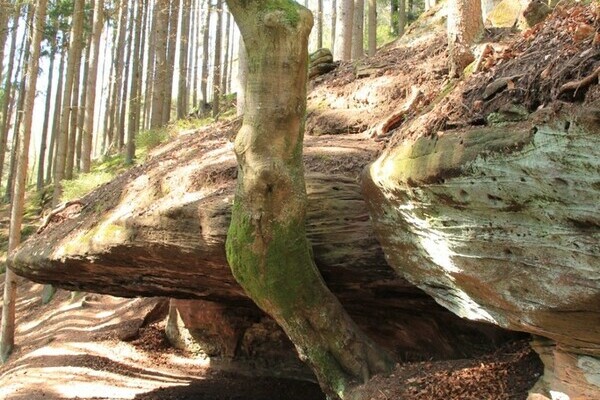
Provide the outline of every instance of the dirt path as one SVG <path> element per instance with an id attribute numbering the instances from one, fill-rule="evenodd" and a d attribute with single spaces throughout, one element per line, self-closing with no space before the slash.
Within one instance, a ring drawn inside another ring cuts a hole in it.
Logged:
<path id="1" fill-rule="evenodd" d="M 49 305 L 42 306 L 39 301 L 42 285 L 22 283 L 19 290 L 18 311 L 17 348 L 10 361 L 0 368 L 0 399 L 14 400 L 67 399 L 141 399 L 181 400 L 185 399 L 206 400 L 251 399 L 255 400 L 280 399 L 322 399 L 323 395 L 316 384 L 273 378 L 252 378 L 211 370 L 209 359 L 184 354 L 169 347 L 165 341 L 161 324 L 155 323 L 139 329 L 139 337 L 131 341 L 123 341 L 136 335 L 141 313 L 146 313 L 158 301 L 154 299 L 124 299 L 98 295 L 84 295 L 73 301 L 69 293 L 61 291 Z"/>

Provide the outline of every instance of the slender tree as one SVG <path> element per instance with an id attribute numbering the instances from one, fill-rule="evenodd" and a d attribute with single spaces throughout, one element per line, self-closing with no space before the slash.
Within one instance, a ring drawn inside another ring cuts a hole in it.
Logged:
<path id="1" fill-rule="evenodd" d="M 364 4 L 365 6 L 364 0 L 354 0 L 354 10 L 353 17 L 354 17 L 352 37 L 352 51 L 351 58 L 354 60 L 358 60 L 364 57 Z"/>
<path id="2" fill-rule="evenodd" d="M 65 73 L 66 61 L 67 40 L 65 40 L 64 34 L 63 37 L 60 41 L 60 45 L 61 55 L 58 73 L 59 73 L 53 112 L 53 120 L 48 153 L 48 158 L 46 168 L 46 174 L 45 183 L 49 184 L 52 180 L 54 168 L 55 156 L 57 149 L 58 138 L 60 129 L 60 120 L 62 103 L 63 85 Z"/>
<path id="3" fill-rule="evenodd" d="M 178 20 L 180 5 L 180 0 L 170 0 L 169 26 L 167 60 L 167 70 L 165 84 L 165 91 L 163 117 L 163 125 L 167 125 L 170 120 L 173 94 L 173 88 L 175 64 L 176 48 L 178 33 Z"/>
<path id="4" fill-rule="evenodd" d="M 81 82 L 83 88 L 80 92 L 77 126 L 77 141 L 75 151 L 75 167 L 77 171 L 81 171 L 82 163 L 82 152 L 84 131 L 85 115 L 87 104 L 87 84 L 89 81 L 90 65 L 92 37 L 92 32 L 90 31 L 87 36 L 87 42 L 85 48 L 85 53 L 83 67 L 83 76 Z M 92 22 L 93 20 L 93 14 L 92 16 Z"/>
<path id="5" fill-rule="evenodd" d="M 0 0 L 0 87 L 2 86 L 3 78 L 3 69 L 4 53 L 5 43 L 7 39 L 9 30 L 9 16 L 11 16 L 11 7 L 10 3 L 6 0 Z"/>
<path id="6" fill-rule="evenodd" d="M 343 1 L 341 0 L 331 0 L 331 36 L 330 41 L 331 43 L 330 47 L 332 51 L 333 52 L 335 48 L 335 42 L 337 31 L 337 1 Z"/>
<path id="7" fill-rule="evenodd" d="M 206 0 L 206 11 L 205 18 L 203 26 L 203 41 L 202 48 L 203 52 L 202 59 L 201 84 L 201 89 L 202 99 L 203 103 L 202 108 L 204 110 L 208 102 L 208 87 L 209 65 L 210 32 L 211 18 L 211 14 L 210 10 L 211 6 L 210 1 L 212 0 Z"/>
<path id="8" fill-rule="evenodd" d="M 83 44 L 86 40 L 79 39 L 82 40 L 81 49 L 79 56 L 75 61 L 75 67 L 73 85 L 71 96 L 71 100 L 69 118 L 68 141 L 67 150 L 67 157 L 65 163 L 65 170 L 64 179 L 71 180 L 74 175 L 74 166 L 78 126 L 80 102 L 81 72 L 84 62 L 82 62 Z"/>
<path id="9" fill-rule="evenodd" d="M 127 10 L 128 0 L 120 0 L 119 6 L 118 27 L 116 33 L 117 36 L 114 48 L 114 64 L 111 95 L 112 95 L 110 106 L 108 128 L 107 133 L 108 151 L 111 152 L 116 144 L 116 137 L 119 133 L 117 132 L 121 114 L 121 98 L 124 76 L 123 71 L 124 67 L 125 49 L 125 44 L 127 25 Z"/>
<path id="10" fill-rule="evenodd" d="M 54 171 L 54 186 L 53 201 L 54 205 L 58 205 L 62 192 L 62 186 L 61 182 L 65 176 L 65 171 L 68 147 L 72 92 L 76 71 L 77 60 L 81 59 L 81 38 L 83 31 L 84 9 L 84 0 L 75 0 L 74 7 L 72 28 L 71 28 L 69 49 L 66 75 L 64 83 L 60 123 L 60 129 L 58 133 L 57 142 L 56 161 Z"/>
<path id="11" fill-rule="evenodd" d="M 95 0 L 94 7 L 92 31 L 90 49 L 89 70 L 86 85 L 86 101 L 82 140 L 82 145 L 81 168 L 84 173 L 90 172 L 91 165 L 92 147 L 94 132 L 95 104 L 96 99 L 100 45 L 100 41 L 104 23 L 104 0 Z"/>
<path id="12" fill-rule="evenodd" d="M 317 47 L 318 49 L 323 48 L 323 18 L 324 20 L 323 13 L 323 0 L 317 0 Z"/>
<path id="13" fill-rule="evenodd" d="M 154 86 L 154 78 L 156 71 L 156 28 L 159 6 L 158 2 L 153 2 L 154 6 L 149 14 L 151 17 L 151 22 L 148 27 L 149 31 L 148 36 L 148 49 L 147 54 L 146 69 L 144 74 L 147 78 L 145 82 L 144 99 L 144 121 L 143 125 L 145 129 L 150 128 L 151 122 L 152 105 Z"/>
<path id="14" fill-rule="evenodd" d="M 248 64 L 246 51 L 244 41 L 241 35 L 239 40 L 238 55 L 238 82 L 237 105 L 236 104 L 237 112 L 237 116 L 243 115 L 245 110 L 245 103 L 246 87 L 248 72 Z"/>
<path id="15" fill-rule="evenodd" d="M 225 20 L 224 45 L 223 43 L 224 54 L 222 66 L 222 73 L 219 93 L 226 94 L 227 92 L 228 70 L 229 60 L 230 31 L 231 15 L 228 11 L 224 11 L 225 15 Z"/>
<path id="16" fill-rule="evenodd" d="M 212 114 L 213 118 L 218 118 L 220 111 L 220 94 L 221 96 L 220 88 L 222 68 L 221 67 L 221 57 L 222 45 L 221 41 L 222 33 L 223 5 L 223 0 L 217 0 L 216 7 L 217 18 L 216 23 L 216 30 L 214 46 L 214 53 L 212 88 L 213 90 L 212 101 Z"/>
<path id="17" fill-rule="evenodd" d="M 368 0 L 368 52 L 369 56 L 375 55 L 377 47 L 377 0 Z"/>
<path id="18" fill-rule="evenodd" d="M 190 28 L 191 0 L 183 0 L 182 15 L 180 44 L 181 46 L 179 61 L 178 99 L 177 102 L 177 118 L 182 119 L 186 117 L 188 113 L 188 80 L 189 76 L 188 67 L 188 55 L 190 47 Z"/>
<path id="19" fill-rule="evenodd" d="M 136 22 L 134 20 L 136 6 L 130 7 L 128 21 L 129 21 L 126 35 L 127 39 L 127 49 L 125 53 L 125 68 L 121 95 L 119 99 L 120 103 L 120 108 L 118 124 L 118 131 L 116 136 L 115 134 L 115 148 L 119 151 L 123 151 L 125 144 L 126 120 L 128 120 L 127 108 L 128 106 L 128 98 L 133 95 L 130 91 L 130 72 L 131 66 L 134 62 L 133 58 L 138 55 L 133 51 Z"/>
<path id="20" fill-rule="evenodd" d="M 19 18 L 21 7 L 20 3 L 16 7 L 12 20 L 12 27 L 10 47 L 6 78 L 6 83 L 4 87 L 4 101 L 2 105 L 2 112 L 0 122 L 0 182 L 2 181 L 5 159 L 7 148 L 8 135 L 10 127 L 10 114 L 11 104 L 13 100 L 13 80 L 12 76 L 14 71 L 17 45 L 17 37 Z"/>
<path id="21" fill-rule="evenodd" d="M 146 8 L 144 0 L 137 0 L 137 14 L 134 39 L 133 62 L 133 76 L 131 82 L 130 97 L 129 118 L 127 140 L 126 156 L 125 161 L 128 165 L 133 163 L 135 152 L 135 135 L 139 129 L 140 109 L 140 93 L 139 89 L 141 85 L 141 66 L 140 59 L 142 58 L 141 49 L 141 39 L 143 27 L 143 23 L 145 20 L 144 16 Z"/>
<path id="22" fill-rule="evenodd" d="M 398 0 L 398 24 L 397 33 L 399 37 L 403 36 L 405 31 L 405 27 L 407 22 L 406 3 L 406 0 Z"/>
<path id="23" fill-rule="evenodd" d="M 47 141 L 50 123 L 50 115 L 52 96 L 52 90 L 55 65 L 55 60 L 58 50 L 57 38 L 58 30 L 58 21 L 56 21 L 50 30 L 49 47 L 49 56 L 50 62 L 48 72 L 48 82 L 46 92 L 44 115 L 44 119 L 40 143 L 40 148 L 38 156 L 36 189 L 39 193 L 43 190 L 44 184 L 44 179 L 45 159 L 47 147 Z"/>
<path id="24" fill-rule="evenodd" d="M 308 53 L 308 36 L 312 26 L 312 13 L 291 0 L 228 0 L 228 4 L 244 38 L 250 62 L 246 92 L 246 108 L 242 126 L 236 138 L 234 147 L 238 162 L 238 182 L 226 244 L 227 259 L 236 279 L 256 304 L 275 319 L 294 344 L 300 355 L 312 368 L 329 398 L 345 398 L 354 385 L 367 381 L 373 374 L 390 371 L 391 363 L 386 354 L 359 329 L 326 286 L 312 258 L 312 252 L 304 230 L 307 205 L 302 153 L 306 99 Z"/>
<path id="25" fill-rule="evenodd" d="M 165 83 L 167 79 L 167 47 L 169 15 L 169 0 L 157 0 L 155 4 L 156 9 L 155 17 L 156 21 L 155 26 L 155 52 L 156 59 L 154 73 L 152 96 L 152 109 L 150 123 L 151 128 L 163 127 L 163 112 L 167 112 L 164 110 L 164 99 L 166 95 L 166 90 Z"/>
<path id="26" fill-rule="evenodd" d="M 25 102 L 23 126 L 19 134 L 23 137 L 20 141 L 19 156 L 10 222 L 8 253 L 12 253 L 20 243 L 21 230 L 24 207 L 25 186 L 28 169 L 29 149 L 37 80 L 39 65 L 41 43 L 43 36 L 47 4 L 47 0 L 39 0 L 36 4 L 36 12 L 32 39 L 31 58 L 28 68 L 28 79 L 26 88 L 27 94 Z M 0 329 L 0 356 L 2 362 L 6 362 L 14 347 L 15 319 L 17 285 L 16 276 L 9 268 L 5 274 L 4 299 L 2 313 L 2 321 Z"/>
<path id="27" fill-rule="evenodd" d="M 192 17 L 192 28 L 190 56 L 190 68 L 189 72 L 190 74 L 189 81 L 191 85 L 191 108 L 195 110 L 198 104 L 198 84 L 199 60 L 198 56 L 201 42 L 199 38 L 201 30 L 201 4 L 200 0 L 193 0 L 194 3 Z"/>

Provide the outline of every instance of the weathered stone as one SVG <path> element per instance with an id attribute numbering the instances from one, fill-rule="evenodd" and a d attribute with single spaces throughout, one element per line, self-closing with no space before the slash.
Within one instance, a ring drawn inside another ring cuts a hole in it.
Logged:
<path id="1" fill-rule="evenodd" d="M 224 135 L 216 137 L 209 132 L 186 136 L 157 151 L 147 165 L 135 168 L 82 199 L 83 206 L 78 217 L 51 223 L 47 228 L 24 243 L 10 264 L 17 273 L 39 282 L 46 282 L 68 289 L 124 296 L 161 296 L 210 302 L 223 310 L 238 309 L 253 315 L 262 315 L 235 281 L 225 259 L 224 242 L 230 218 L 230 209 L 236 173 L 236 162 Z M 348 141 L 348 147 L 330 147 L 326 139 L 309 138 L 304 153 L 307 160 L 307 190 L 309 199 L 307 229 L 316 262 L 327 283 L 359 325 L 377 341 L 405 359 L 459 357 L 473 353 L 472 342 L 488 343 L 499 334 L 498 330 L 464 321 L 439 306 L 428 296 L 394 272 L 387 263 L 375 236 L 355 173 L 370 159 L 374 158 L 376 145 L 363 142 L 360 148 Z M 225 355 L 234 353 L 233 341 L 220 343 L 211 339 L 213 349 L 203 350 Z M 226 319 L 241 332 L 248 330 L 241 319 Z M 310 171 L 316 165 L 331 172 L 327 174 Z M 192 323 L 192 329 L 199 328 L 199 323 Z"/>
<path id="2" fill-rule="evenodd" d="M 370 166 L 364 180 L 364 188 L 378 237 L 390 262 L 398 272 L 434 297 L 438 302 L 462 317 L 496 324 L 513 330 L 526 331 L 552 339 L 566 352 L 593 358 L 600 356 L 600 195 L 600 139 L 597 120 L 588 118 L 596 113 L 592 109 L 570 108 L 570 114 L 555 115 L 550 111 L 538 112 L 529 119 L 538 123 L 521 123 L 499 127 L 481 128 L 403 143 L 389 150 Z"/>

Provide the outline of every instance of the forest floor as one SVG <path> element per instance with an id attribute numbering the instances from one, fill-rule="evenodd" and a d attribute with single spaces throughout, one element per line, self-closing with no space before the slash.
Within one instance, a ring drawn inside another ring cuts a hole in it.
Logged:
<path id="1" fill-rule="evenodd" d="M 600 19 L 597 7 L 578 7 L 559 9 L 544 22 L 523 33 L 490 29 L 478 50 L 484 54 L 467 80 L 449 81 L 443 19 L 413 24 L 405 39 L 386 46 L 375 56 L 359 64 L 342 63 L 335 71 L 312 80 L 308 98 L 307 141 L 331 148 L 366 149 L 374 155 L 384 150 L 386 145 L 424 135 L 434 135 L 447 130 L 487 124 L 494 120 L 514 121 L 545 107 L 553 109 L 567 103 L 594 103 L 600 99 L 598 81 L 600 54 Z M 189 399 L 308 400 L 325 398 L 316 384 L 284 379 L 248 377 L 211 368 L 210 360 L 170 348 L 163 333 L 164 321 L 145 318 L 158 299 L 123 299 L 100 295 L 79 295 L 72 299 L 70 293 L 60 291 L 49 305 L 40 305 L 41 286 L 23 281 L 19 290 L 17 348 L 9 363 L 0 367 L 0 399 L 20 400 L 57 399 Z M 370 387 L 368 397 L 375 400 L 502 399 L 523 399 L 543 371 L 541 363 L 525 341 L 509 344 L 474 359 L 431 361 L 399 364 L 390 379 L 377 378 L 377 384 Z M 311 161 L 307 168 L 322 171 L 353 168 L 358 176 L 368 159 L 357 157 L 353 165 L 341 165 L 335 157 L 316 157 Z M 389 118 L 406 107 L 400 118 Z M 382 128 L 381 122 L 387 120 L 390 124 Z M 235 179 L 233 174 L 222 179 Z M 222 122 L 215 131 L 223 128 Z"/>

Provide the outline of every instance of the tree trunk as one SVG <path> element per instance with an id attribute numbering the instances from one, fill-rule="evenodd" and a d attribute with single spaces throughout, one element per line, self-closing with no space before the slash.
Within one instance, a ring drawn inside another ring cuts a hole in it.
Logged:
<path id="1" fill-rule="evenodd" d="M 126 36 L 127 28 L 127 12 L 128 0 L 121 0 L 119 8 L 119 18 L 116 41 L 114 51 L 114 61 L 115 69 L 113 70 L 112 91 L 112 98 L 110 106 L 109 123 L 107 134 L 108 144 L 109 148 L 107 149 L 109 153 L 115 150 L 114 147 L 117 143 L 117 138 L 120 133 L 119 129 L 121 118 L 121 114 L 122 94 L 124 74 L 123 72 L 125 59 Z"/>
<path id="2" fill-rule="evenodd" d="M 2 86 L 3 78 L 4 54 L 5 43 L 7 39 L 9 28 L 8 24 L 9 22 L 9 16 L 11 16 L 11 5 L 5 0 L 0 0 L 0 86 Z"/>
<path id="3" fill-rule="evenodd" d="M 82 156 L 83 139 L 84 131 L 85 114 L 87 106 L 87 86 L 89 75 L 92 37 L 91 32 L 87 35 L 86 51 L 84 61 L 82 82 L 81 83 L 83 88 L 80 93 L 77 128 L 77 141 L 75 151 L 75 167 L 77 171 L 81 171 L 82 164 L 81 160 Z"/>
<path id="4" fill-rule="evenodd" d="M 133 163 L 135 152 L 135 135 L 139 129 L 140 97 L 139 89 L 141 81 L 141 66 L 140 59 L 142 58 L 141 49 L 141 40 L 142 26 L 144 19 L 145 2 L 142 0 L 137 0 L 137 20 L 135 29 L 133 57 L 133 74 L 130 92 L 129 122 L 128 127 L 127 143 L 125 163 L 129 165 Z"/>
<path id="5" fill-rule="evenodd" d="M 216 25 L 216 31 L 214 45 L 213 77 L 212 82 L 212 115 L 214 119 L 218 118 L 220 111 L 220 97 L 221 93 L 220 89 L 221 71 L 221 57 L 222 45 L 221 41 L 222 33 L 223 5 L 223 0 L 217 0 L 216 7 L 217 18 Z"/>
<path id="6" fill-rule="evenodd" d="M 44 116 L 44 120 L 43 124 L 40 144 L 39 157 L 37 169 L 37 176 L 36 189 L 39 193 L 43 190 L 44 182 L 45 157 L 47 148 L 47 140 L 48 136 L 52 95 L 52 91 L 55 61 L 57 50 L 57 38 L 54 34 L 50 40 L 50 62 L 48 76 L 48 83 L 46 93 Z M 58 28 L 58 24 L 55 24 L 55 28 Z"/>
<path id="7" fill-rule="evenodd" d="M 92 147 L 94 132 L 95 105 L 96 97 L 96 90 L 98 74 L 99 53 L 100 47 L 100 39 L 104 24 L 104 0 L 95 0 L 94 9 L 94 18 L 92 32 L 92 40 L 90 50 L 89 69 L 86 86 L 86 101 L 82 143 L 81 170 L 85 173 L 90 172 L 92 151 Z"/>
<path id="8" fill-rule="evenodd" d="M 30 53 L 34 15 L 34 7 L 31 3 L 28 8 L 26 28 L 23 33 L 25 38 L 22 42 L 21 55 L 22 61 L 18 70 L 16 76 L 20 76 L 19 89 L 17 90 L 18 96 L 16 104 L 16 111 L 14 116 L 13 135 L 13 142 L 10 155 L 8 175 L 6 187 L 5 198 L 5 202 L 11 202 L 16 171 L 18 160 L 18 152 L 20 136 L 19 134 L 20 130 L 25 102 L 25 97 L 26 81 L 31 53 Z"/>
<path id="9" fill-rule="evenodd" d="M 375 55 L 377 48 L 377 0 L 368 0 L 368 55 L 371 56 Z"/>
<path id="10" fill-rule="evenodd" d="M 108 44 L 114 44 L 116 40 L 116 31 L 108 19 L 106 22 L 107 32 L 107 40 L 105 41 L 104 56 L 104 60 L 110 60 L 108 74 L 106 74 L 108 82 L 106 84 L 107 95 L 105 97 L 102 130 L 101 147 L 100 153 L 105 154 L 108 140 L 108 136 L 110 115 L 113 86 L 112 83 L 115 69 L 114 58 L 111 56 L 113 48 Z M 108 39 L 112 37 L 112 40 Z M 111 28 L 112 30 L 112 36 L 111 33 Z"/>
<path id="11" fill-rule="evenodd" d="M 10 222 L 8 254 L 12 253 L 20 243 L 21 229 L 24 206 L 26 179 L 28 169 L 29 147 L 33 115 L 37 78 L 39 67 L 40 49 L 44 31 L 47 4 L 47 0 L 39 0 L 36 5 L 36 13 L 33 32 L 31 61 L 28 66 L 28 81 L 26 89 L 26 96 L 22 131 L 19 133 L 22 137 L 20 141 L 19 156 Z M 4 299 L 2 313 L 2 321 L 0 329 L 0 357 L 5 363 L 13 350 L 14 344 L 16 297 L 16 276 L 11 270 L 7 269 L 5 276 Z"/>
<path id="12" fill-rule="evenodd" d="M 66 44 L 63 37 L 60 44 L 61 50 L 61 60 L 59 66 L 59 73 L 57 86 L 56 97 L 54 104 L 54 111 L 52 128 L 49 147 L 46 171 L 46 184 L 49 184 L 52 180 L 53 175 L 58 134 L 59 136 L 61 110 L 63 90 L 64 73 L 66 56 Z"/>
<path id="13" fill-rule="evenodd" d="M 474 56 L 471 50 L 471 46 L 479 36 L 483 30 L 483 26 L 481 4 L 480 0 L 452 0 L 447 4 L 448 14 L 448 44 L 450 56 L 449 61 L 450 76 L 455 77 L 461 75 L 465 67 L 474 60 Z"/>
<path id="14" fill-rule="evenodd" d="M 406 4 L 406 0 L 398 0 L 398 30 L 397 28 L 398 37 L 402 37 L 404 34 L 407 21 Z"/>
<path id="15" fill-rule="evenodd" d="M 331 9 L 332 13 L 331 20 L 331 32 L 330 45 L 330 49 L 333 51 L 335 48 L 335 43 L 337 24 L 337 1 L 339 0 L 332 0 L 331 3 Z"/>
<path id="16" fill-rule="evenodd" d="M 12 21 L 13 29 L 11 35 L 11 40 L 9 57 L 7 69 L 7 75 L 6 84 L 4 88 L 4 101 L 2 109 L 0 128 L 0 182 L 1 184 L 4 169 L 5 157 L 7 146 L 8 136 L 10 124 L 9 125 L 10 115 L 10 105 L 12 101 L 13 93 L 13 83 L 12 79 L 16 49 L 19 16 L 21 7 L 20 4 L 15 11 Z"/>
<path id="17" fill-rule="evenodd" d="M 121 105 L 120 110 L 120 114 L 118 134 L 115 138 L 116 145 L 115 146 L 119 153 L 123 150 L 125 143 L 126 121 L 128 118 L 127 110 L 128 104 L 128 97 L 135 95 L 129 92 L 130 69 L 133 62 L 133 58 L 137 56 L 133 51 L 135 30 L 136 23 L 134 19 L 135 15 L 135 7 L 130 7 L 130 11 L 128 21 L 129 21 L 126 35 L 127 37 L 127 52 L 124 60 L 125 64 L 125 68 L 124 79 L 122 89 L 122 94 L 120 98 Z"/>
<path id="18" fill-rule="evenodd" d="M 278 322 L 295 345 L 300 355 L 313 369 L 324 391 L 330 396 L 344 398 L 353 385 L 365 382 L 375 373 L 389 371 L 390 363 L 385 353 L 363 334 L 326 286 L 313 261 L 312 252 L 305 233 L 306 195 L 302 158 L 303 136 L 303 123 L 305 115 L 308 54 L 308 36 L 312 27 L 312 13 L 291 1 L 256 1 L 238 2 L 231 0 L 227 3 L 240 29 L 247 47 L 249 64 L 246 110 L 242 127 L 236 138 L 234 146 L 238 161 L 238 183 L 226 245 L 228 261 L 237 280 L 255 302 Z"/>
<path id="19" fill-rule="evenodd" d="M 336 25 L 337 29 L 334 50 L 334 60 L 340 60 L 347 61 L 351 59 L 352 47 L 352 37 L 354 17 L 354 0 L 338 0 L 337 21 Z"/>
<path id="20" fill-rule="evenodd" d="M 391 0 L 390 3 L 390 32 L 392 35 L 396 35 L 397 33 L 398 10 L 398 1 L 400 0 Z"/>
<path id="21" fill-rule="evenodd" d="M 148 10 L 149 16 L 153 16 L 149 25 L 148 52 L 146 68 L 144 75 L 146 77 L 146 81 L 144 93 L 144 121 L 143 125 L 144 129 L 149 129 L 151 124 L 151 116 L 153 95 L 154 79 L 156 71 L 156 27 L 158 11 L 158 2 L 155 2 L 152 11 Z"/>
<path id="22" fill-rule="evenodd" d="M 182 119 L 186 117 L 188 113 L 188 77 L 189 73 L 188 66 L 188 53 L 190 49 L 190 39 L 189 41 L 190 24 L 191 0 L 183 0 L 182 17 L 182 22 L 180 42 L 181 45 L 179 61 L 178 101 L 177 102 L 177 119 Z"/>
<path id="23" fill-rule="evenodd" d="M 79 100 L 81 80 L 82 52 L 80 51 L 79 56 L 76 61 L 75 72 L 71 97 L 70 112 L 70 122 L 68 141 L 67 154 L 64 177 L 67 181 L 73 179 L 75 152 L 78 127 Z"/>
<path id="24" fill-rule="evenodd" d="M 156 59 L 152 95 L 152 110 L 150 122 L 150 128 L 158 128 L 163 126 L 163 117 L 164 99 L 166 95 L 166 90 L 165 83 L 167 79 L 167 52 L 168 24 L 169 20 L 168 16 L 169 0 L 157 0 L 155 5 L 156 9 L 155 17 L 156 21 L 155 28 L 155 55 Z"/>
<path id="25" fill-rule="evenodd" d="M 243 115 L 245 110 L 245 101 L 246 87 L 248 71 L 248 63 L 246 50 L 243 38 L 241 35 L 239 39 L 238 56 L 238 77 L 237 108 L 237 116 Z"/>
<path id="26" fill-rule="evenodd" d="M 171 0 L 171 7 L 169 17 L 169 32 L 168 39 L 167 62 L 167 73 L 165 83 L 165 91 L 163 117 L 163 125 L 167 125 L 170 120 L 172 102 L 173 92 L 174 68 L 176 51 L 176 46 L 178 34 L 178 21 L 180 4 L 180 0 Z"/>
<path id="27" fill-rule="evenodd" d="M 72 91 L 74 82 L 76 62 L 81 58 L 81 38 L 83 30 L 84 4 L 84 0 L 75 0 L 75 5 L 73 15 L 73 23 L 71 29 L 69 51 L 67 64 L 67 68 L 63 93 L 63 99 L 61 110 L 60 127 L 56 157 L 56 163 L 54 173 L 54 185 L 53 204 L 57 205 L 60 201 L 62 190 L 61 182 L 65 175 L 65 170 L 68 146 L 70 113 Z"/>
<path id="28" fill-rule="evenodd" d="M 227 94 L 228 69 L 229 61 L 230 32 L 231 19 L 231 15 L 228 11 L 224 11 L 225 13 L 225 39 L 223 47 L 224 51 L 224 56 L 222 66 L 222 74 L 220 86 L 220 93 Z"/>
<path id="29" fill-rule="evenodd" d="M 352 60 L 358 60 L 364 58 L 364 0 L 355 0 L 354 5 L 354 15 L 352 47 Z"/>
<path id="30" fill-rule="evenodd" d="M 317 0 L 317 48 L 319 49 L 323 48 L 323 0 Z"/>
<path id="31" fill-rule="evenodd" d="M 201 107 L 203 112 L 208 102 L 208 92 L 209 60 L 210 36 L 210 25 L 211 19 L 210 4 L 210 0 L 207 0 L 206 14 L 203 26 L 203 53 L 202 60 L 201 83 L 201 89 L 202 99 L 203 103 Z"/>

